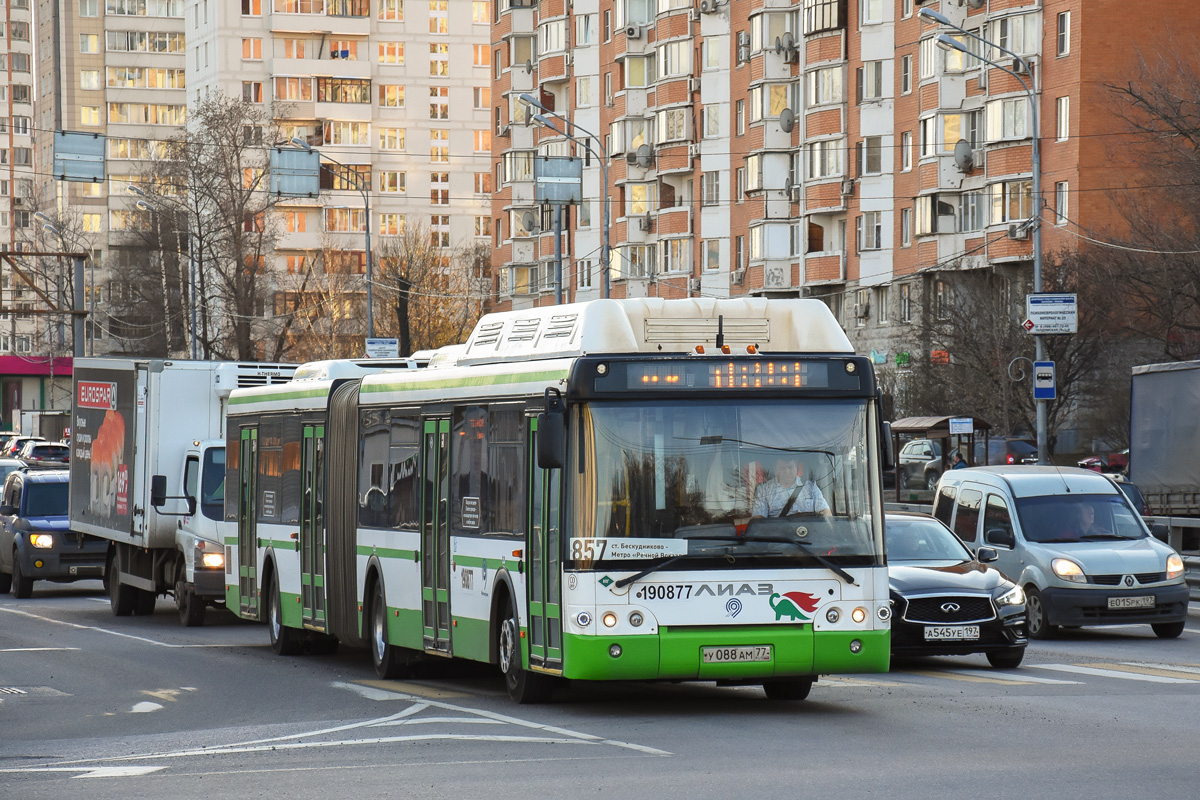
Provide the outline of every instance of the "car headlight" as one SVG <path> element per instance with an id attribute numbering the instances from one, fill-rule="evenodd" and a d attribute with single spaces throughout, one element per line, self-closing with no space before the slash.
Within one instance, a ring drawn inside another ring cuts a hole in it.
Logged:
<path id="1" fill-rule="evenodd" d="M 199 568 L 216 569 L 224 568 L 225 562 L 223 549 L 218 545 L 197 540 L 195 548 L 195 566 Z"/>
<path id="2" fill-rule="evenodd" d="M 1082 569 L 1078 564 L 1071 560 L 1063 558 L 1055 558 L 1052 562 L 1052 569 L 1055 575 L 1064 580 L 1074 582 L 1085 583 L 1086 579 Z"/>
<path id="3" fill-rule="evenodd" d="M 998 606 L 1017 606 L 1025 604 L 1025 594 L 1021 586 L 1015 585 L 998 597 L 995 601 Z"/>
<path id="4" fill-rule="evenodd" d="M 34 533 L 29 535 L 29 542 L 33 547 L 41 549 L 51 549 L 54 545 L 54 538 L 52 534 L 48 533 Z"/>
<path id="5" fill-rule="evenodd" d="M 1166 564 L 1166 576 L 1168 580 L 1176 578 L 1183 574 L 1184 570 L 1184 566 L 1181 557 L 1174 553 L 1168 556 Z"/>

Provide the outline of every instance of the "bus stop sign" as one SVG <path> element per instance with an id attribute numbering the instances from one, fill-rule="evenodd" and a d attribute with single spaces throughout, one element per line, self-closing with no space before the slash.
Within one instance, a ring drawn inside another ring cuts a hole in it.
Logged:
<path id="1" fill-rule="evenodd" d="M 1056 400 L 1055 363 L 1050 361 L 1034 362 L 1034 400 Z"/>

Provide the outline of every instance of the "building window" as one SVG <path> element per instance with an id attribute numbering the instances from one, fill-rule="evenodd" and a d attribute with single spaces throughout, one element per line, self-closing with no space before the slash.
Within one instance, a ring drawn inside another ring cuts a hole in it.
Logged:
<path id="1" fill-rule="evenodd" d="M 378 104 L 380 107 L 395 108 L 404 108 L 404 87 L 397 85 L 388 85 L 380 84 L 378 87 Z"/>
<path id="2" fill-rule="evenodd" d="M 843 102 L 842 67 L 831 67 L 814 70 L 808 73 L 808 105 L 813 106 Z"/>
<path id="3" fill-rule="evenodd" d="M 1055 183 L 1055 209 L 1056 217 L 1055 224 L 1060 226 L 1066 224 L 1068 220 L 1068 207 L 1069 187 L 1068 182 L 1064 181 Z"/>
<path id="4" fill-rule="evenodd" d="M 1057 39 L 1056 52 L 1058 56 L 1064 56 L 1069 54 L 1070 50 L 1070 11 L 1065 11 L 1057 14 Z"/>
<path id="5" fill-rule="evenodd" d="M 473 0 L 472 7 L 472 24 L 490 24 L 492 15 L 491 10 L 492 3 L 488 0 Z"/>
<path id="6" fill-rule="evenodd" d="M 434 129 L 430 131 L 431 149 L 431 162 L 436 163 L 449 163 L 449 130 L 445 129 Z"/>
<path id="7" fill-rule="evenodd" d="M 720 198 L 720 173 L 717 171 L 711 171 L 702 173 L 701 182 L 702 206 L 715 206 L 719 204 Z"/>
<path id="8" fill-rule="evenodd" d="M 448 34 L 448 0 L 429 0 L 429 32 L 435 34 L 439 34 L 443 35 Z"/>
<path id="9" fill-rule="evenodd" d="M 902 171 L 910 171 L 912 168 L 913 137 L 911 131 L 906 131 L 901 133 L 901 149 Z"/>
<path id="10" fill-rule="evenodd" d="M 856 218 L 858 248 L 861 251 L 877 250 L 882 248 L 882 212 L 875 211 L 864 213 Z"/>
<path id="11" fill-rule="evenodd" d="M 242 60 L 262 60 L 262 38 L 242 38 Z"/>
<path id="12" fill-rule="evenodd" d="M 942 320 L 950 319 L 951 301 L 949 286 L 942 280 L 936 280 L 934 288 L 934 298 L 935 312 L 937 319 Z"/>
<path id="13" fill-rule="evenodd" d="M 1056 125 L 1057 141 L 1067 140 L 1070 135 L 1070 127 L 1069 123 L 1070 109 L 1070 96 L 1066 96 L 1057 98 L 1056 105 Z"/>
<path id="14" fill-rule="evenodd" d="M 901 94 L 908 94 L 912 92 L 912 55 L 904 55 L 901 59 L 901 74 L 900 78 L 901 88 Z"/>
<path id="15" fill-rule="evenodd" d="M 661 271 L 665 273 L 678 272 L 690 273 L 692 269 L 691 257 L 692 253 L 692 239 L 682 238 L 684 239 L 668 239 L 661 242 L 659 249 Z"/>
<path id="16" fill-rule="evenodd" d="M 87 126 L 97 126 L 101 125 L 101 111 L 99 106 L 81 106 L 81 124 Z"/>
<path id="17" fill-rule="evenodd" d="M 889 288 L 887 285 L 874 288 L 874 303 L 876 311 L 876 319 L 879 324 L 886 324 L 888 320 Z"/>
<path id="18" fill-rule="evenodd" d="M 1039 52 L 1042 30 L 1038 14 L 1023 14 L 1003 18 L 993 21 L 991 35 L 987 37 L 1001 47 L 1018 54 L 1029 54 Z M 1002 60 L 1011 56 L 1001 51 L 993 51 L 992 60 Z"/>
<path id="19" fill-rule="evenodd" d="M 862 141 L 860 150 L 861 156 L 860 170 L 862 175 L 877 175 L 882 173 L 883 169 L 882 163 L 883 147 L 881 136 L 868 136 Z"/>
<path id="20" fill-rule="evenodd" d="M 901 9 L 901 16 L 906 19 L 911 17 L 913 14 L 913 0 L 902 0 Z"/>
<path id="21" fill-rule="evenodd" d="M 1010 139 L 1024 139 L 1027 135 L 1027 112 L 1028 102 L 1026 97 L 991 101 L 985 106 L 986 118 L 986 132 L 987 140 L 992 142 Z"/>
<path id="22" fill-rule="evenodd" d="M 936 39 L 932 38 L 926 38 L 921 40 L 919 46 L 919 74 L 921 79 L 933 78 L 936 73 L 936 58 L 937 54 Z"/>
<path id="23" fill-rule="evenodd" d="M 968 192 L 961 195 L 959 211 L 959 232 L 970 232 L 982 230 L 986 226 L 987 198 L 984 192 Z"/>
<path id="24" fill-rule="evenodd" d="M 883 22 L 883 0 L 860 0 L 860 23 L 865 25 L 868 24 L 877 24 Z"/>
<path id="25" fill-rule="evenodd" d="M 839 176 L 843 175 L 843 155 L 845 144 L 843 139 L 833 139 L 831 140 L 822 140 L 810 143 L 809 150 L 809 178 L 818 179 Z"/>
<path id="26" fill-rule="evenodd" d="M 379 234 L 385 236 L 398 236 L 404 234 L 404 222 L 405 218 L 403 214 L 393 213 L 381 213 L 379 216 Z"/>
<path id="27" fill-rule="evenodd" d="M 739 98 L 736 102 L 736 117 L 737 135 L 744 135 L 746 122 L 745 115 L 745 101 Z"/>
<path id="28" fill-rule="evenodd" d="M 483 153 L 490 152 L 491 148 L 491 132 L 487 129 L 474 131 L 474 151 L 477 153 Z"/>
<path id="29" fill-rule="evenodd" d="M 735 268 L 739 270 L 744 270 L 746 261 L 745 260 L 746 253 L 745 250 L 745 237 L 740 235 L 735 238 Z"/>
<path id="30" fill-rule="evenodd" d="M 406 173 L 401 171 L 387 170 L 382 170 L 378 172 L 379 185 L 378 189 L 380 193 L 398 194 L 406 192 Z"/>
<path id="31" fill-rule="evenodd" d="M 444 43 L 434 43 L 429 45 L 430 61 L 429 74 L 434 77 L 447 77 L 449 74 L 449 45 Z"/>
<path id="32" fill-rule="evenodd" d="M 1008 181 L 991 184 L 988 188 L 991 208 L 990 221 L 994 224 L 1026 220 L 1032 215 L 1032 183 L 1029 179 L 1028 180 Z"/>
<path id="33" fill-rule="evenodd" d="M 843 29 L 846 23 L 844 18 L 845 0 L 804 0 L 803 7 L 803 33 L 807 35 L 827 31 Z"/>
<path id="34" fill-rule="evenodd" d="M 390 21 L 403 21 L 404 17 L 403 12 L 403 0 L 377 0 L 378 4 L 378 12 L 377 16 L 379 20 Z"/>
<path id="35" fill-rule="evenodd" d="M 473 91 L 474 105 L 474 110 L 487 110 L 490 105 L 490 86 L 474 87 Z"/>
<path id="36" fill-rule="evenodd" d="M 474 216 L 474 236 L 478 238 L 489 238 L 491 235 L 491 220 L 489 216 Z"/>
<path id="37" fill-rule="evenodd" d="M 900 284 L 900 320 L 906 323 L 911 322 L 911 284 Z"/>
<path id="38" fill-rule="evenodd" d="M 867 61 L 856 71 L 857 77 L 857 99 L 859 103 L 880 100 L 884 95 L 884 61 Z"/>
<path id="39" fill-rule="evenodd" d="M 261 5 L 261 0 L 242 0 L 241 5 L 241 12 L 243 16 L 262 16 Z"/>
<path id="40" fill-rule="evenodd" d="M 378 61 L 382 64 L 403 65 L 405 62 L 405 44 L 402 42 L 378 42 Z"/>
<path id="41" fill-rule="evenodd" d="M 262 82 L 252 81 L 242 81 L 243 97 L 243 101 L 250 103 L 263 103 L 263 87 Z"/>
<path id="42" fill-rule="evenodd" d="M 99 54 L 99 34 L 79 34 L 80 53 L 87 54 Z"/>
<path id="43" fill-rule="evenodd" d="M 492 176 L 490 172 L 479 172 L 474 174 L 474 192 L 477 194 L 485 194 L 490 195 L 492 192 Z"/>
<path id="44" fill-rule="evenodd" d="M 92 18 L 99 16 L 99 0 L 79 0 L 79 16 Z"/>
<path id="45" fill-rule="evenodd" d="M 702 242 L 702 267 L 705 271 L 712 272 L 720 271 L 721 263 L 720 255 L 721 251 L 721 240 L 717 239 L 707 240 Z"/>
<path id="46" fill-rule="evenodd" d="M 911 246 L 912 234 L 912 221 L 913 209 L 906 208 L 901 210 L 901 247 L 907 247 Z"/>

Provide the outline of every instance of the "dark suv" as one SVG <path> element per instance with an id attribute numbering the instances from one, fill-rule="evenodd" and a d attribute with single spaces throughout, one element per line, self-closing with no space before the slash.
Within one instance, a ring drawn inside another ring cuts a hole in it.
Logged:
<path id="1" fill-rule="evenodd" d="M 1037 464 L 1038 455 L 1036 443 L 1026 439 L 1011 437 L 993 437 L 987 441 L 987 457 L 984 459 L 984 441 L 980 438 L 976 439 L 974 447 L 974 458 L 972 466 L 995 465 Z"/>
<path id="2" fill-rule="evenodd" d="M 0 592 L 11 591 L 18 598 L 30 598 L 35 579 L 62 582 L 103 577 L 108 541 L 69 530 L 68 513 L 68 470 L 17 470 L 7 476 L 0 499 Z"/>

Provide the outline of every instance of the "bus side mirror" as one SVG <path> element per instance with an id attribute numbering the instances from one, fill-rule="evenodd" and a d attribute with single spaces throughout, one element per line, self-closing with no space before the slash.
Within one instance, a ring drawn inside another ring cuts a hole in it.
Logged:
<path id="1" fill-rule="evenodd" d="M 153 508 L 161 508 L 166 502 L 166 475 L 153 475 L 151 478 L 151 496 L 150 503 Z"/>
<path id="2" fill-rule="evenodd" d="M 886 471 L 895 468 L 895 462 L 893 440 L 890 423 L 885 421 L 881 423 L 881 453 L 883 461 L 882 469 Z"/>
<path id="3" fill-rule="evenodd" d="M 546 391 L 546 411 L 538 414 L 537 441 L 536 454 L 538 467 L 542 469 L 562 469 L 565 461 L 565 407 L 560 393 L 555 389 L 549 387 Z"/>

